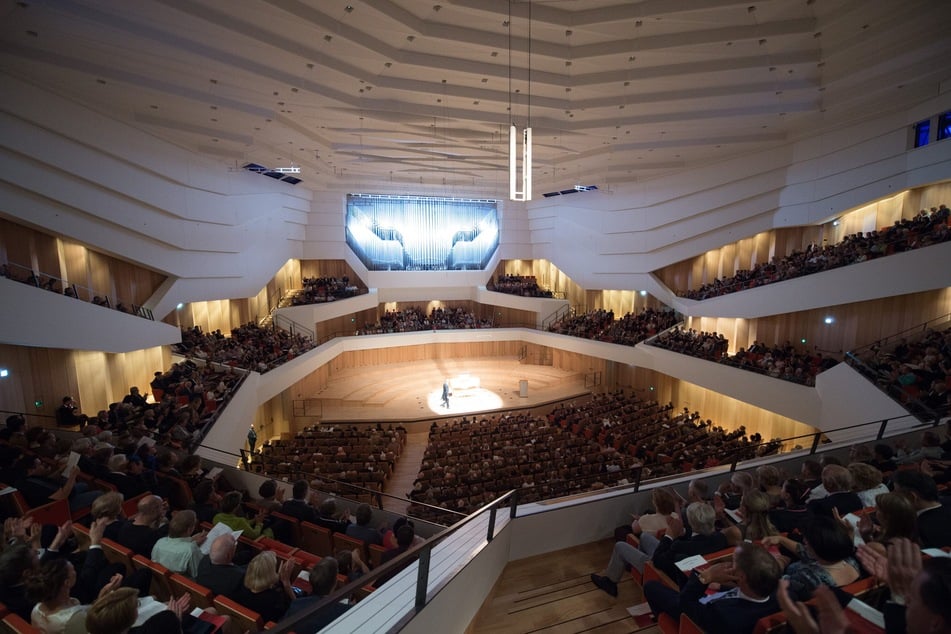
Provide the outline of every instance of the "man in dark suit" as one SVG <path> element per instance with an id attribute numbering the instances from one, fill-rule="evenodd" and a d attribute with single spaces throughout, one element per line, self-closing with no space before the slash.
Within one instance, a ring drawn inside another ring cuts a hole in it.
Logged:
<path id="1" fill-rule="evenodd" d="M 686 515 L 693 533 L 689 536 L 685 533 L 683 522 L 672 516 L 667 517 L 668 529 L 653 553 L 652 560 L 655 567 L 665 573 L 682 588 L 687 582 L 687 576 L 675 565 L 681 560 L 694 555 L 706 555 L 729 547 L 727 539 L 721 531 L 715 531 L 716 511 L 710 504 L 703 502 L 696 502 L 689 505 L 686 510 Z"/>
<path id="2" fill-rule="evenodd" d="M 734 634 L 750 634 L 760 618 L 779 611 L 779 605 L 775 595 L 782 570 L 775 558 L 760 545 L 744 543 L 735 548 L 732 562 L 715 564 L 700 573 L 691 574 L 684 589 L 679 592 L 657 581 L 649 581 L 644 587 L 645 596 L 655 614 L 666 613 L 678 621 L 681 613 L 686 614 L 704 631 L 713 632 L 729 631 Z M 707 586 L 714 582 L 736 586 L 705 597 Z"/>
<path id="3" fill-rule="evenodd" d="M 951 507 L 939 503 L 937 486 L 933 478 L 919 471 L 905 470 L 898 470 L 893 477 L 894 491 L 908 497 L 917 511 L 917 528 L 920 541 L 923 548 L 942 548 L 951 545 Z"/>
<path id="4" fill-rule="evenodd" d="M 306 480 L 301 479 L 294 483 L 292 489 L 292 499 L 284 502 L 280 510 L 281 513 L 300 520 L 318 524 L 319 520 L 318 512 L 310 503 L 310 487 Z"/>
<path id="5" fill-rule="evenodd" d="M 832 464 L 823 468 L 822 475 L 822 484 L 828 493 L 826 497 L 811 500 L 807 506 L 809 514 L 833 517 L 833 509 L 837 510 L 840 516 L 860 510 L 864 507 L 860 498 L 851 490 L 852 484 L 851 472 L 844 466 Z"/>
<path id="6" fill-rule="evenodd" d="M 229 533 L 218 536 L 212 544 L 208 555 L 203 558 L 199 563 L 198 573 L 195 579 L 196 582 L 208 588 L 213 592 L 234 599 L 239 588 L 242 587 L 245 574 L 245 568 L 234 564 L 233 560 L 237 542 L 233 536 Z"/>
<path id="7" fill-rule="evenodd" d="M 355 511 L 356 524 L 350 524 L 346 529 L 346 535 L 362 540 L 367 544 L 371 544 L 382 545 L 383 541 L 381 532 L 370 525 L 372 520 L 372 508 L 367 504 L 360 504 Z"/>
<path id="8" fill-rule="evenodd" d="M 149 558 L 156 542 L 167 535 L 168 531 L 165 515 L 165 506 L 162 498 L 152 495 L 143 498 L 138 502 L 137 512 L 130 521 L 120 528 L 117 540 L 120 544 L 145 557 Z"/>

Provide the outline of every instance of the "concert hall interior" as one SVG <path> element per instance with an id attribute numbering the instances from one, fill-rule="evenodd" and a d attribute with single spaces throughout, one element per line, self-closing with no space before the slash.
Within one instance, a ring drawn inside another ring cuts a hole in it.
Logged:
<path id="1" fill-rule="evenodd" d="M 383 523 L 409 516 L 432 549 L 433 570 L 420 612 L 416 560 L 356 603 L 329 631 L 631 631 L 639 626 L 621 603 L 644 601 L 637 577 L 626 574 L 619 603 L 593 590 L 587 575 L 611 555 L 611 532 L 664 485 L 686 494 L 688 481 L 701 476 L 714 487 L 765 464 L 794 475 L 806 459 L 848 455 L 852 446 L 919 441 L 922 429 L 947 419 L 951 379 L 947 330 L 951 317 L 951 3 L 826 0 L 766 3 L 543 0 L 502 2 L 386 0 L 215 3 L 208 1 L 4 0 L 0 12 L 0 411 L 74 441 L 98 426 L 93 446 L 114 453 L 195 455 L 255 501 L 262 483 L 272 478 L 288 500 L 299 478 L 351 511 L 368 502 Z M 512 200 L 511 162 L 508 124 L 534 128 L 529 200 Z M 313 557 L 298 531 L 287 548 Z M 563 623 L 551 596 L 580 621 Z"/>

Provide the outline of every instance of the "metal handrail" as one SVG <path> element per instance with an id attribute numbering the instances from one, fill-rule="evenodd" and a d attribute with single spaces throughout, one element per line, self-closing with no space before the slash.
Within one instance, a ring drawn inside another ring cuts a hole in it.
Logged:
<path id="1" fill-rule="evenodd" d="M 154 321 L 154 317 L 150 309 L 132 302 L 124 303 L 118 295 L 110 297 L 108 293 L 98 293 L 92 288 L 70 282 L 57 276 L 34 270 L 30 267 L 8 261 L 3 265 L 2 276 L 21 283 L 76 299 L 99 306 Z M 130 310 L 121 310 L 123 306 L 128 306 Z M 99 302 L 94 300 L 99 297 Z"/>
<path id="2" fill-rule="evenodd" d="M 886 347 L 895 340 L 907 337 L 912 334 L 923 334 L 940 323 L 946 323 L 951 322 L 951 313 L 934 318 L 906 329 L 852 350 L 847 353 L 855 356 L 875 346 Z"/>
<path id="3" fill-rule="evenodd" d="M 415 613 L 419 613 L 427 605 L 427 591 L 430 568 L 430 558 L 433 548 L 456 533 L 485 512 L 490 512 L 490 517 L 486 537 L 487 541 L 491 542 L 495 535 L 495 519 L 497 511 L 504 503 L 509 503 L 510 517 L 515 518 L 516 503 L 515 490 L 510 490 L 495 500 L 468 515 L 444 531 L 409 549 L 399 556 L 329 594 L 307 609 L 301 611 L 290 618 L 286 618 L 268 630 L 269 634 L 283 634 L 292 630 L 297 623 L 314 615 L 325 607 L 346 598 L 361 588 L 371 584 L 382 576 L 398 571 L 418 556 L 419 562 L 415 592 Z"/>

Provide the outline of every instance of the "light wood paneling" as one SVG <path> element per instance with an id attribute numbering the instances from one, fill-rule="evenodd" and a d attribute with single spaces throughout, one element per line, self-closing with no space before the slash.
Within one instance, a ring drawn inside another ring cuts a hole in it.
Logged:
<path id="1" fill-rule="evenodd" d="M 703 419 L 729 430 L 734 430 L 744 425 L 748 434 L 758 432 L 765 438 L 787 438 L 814 433 L 814 427 L 728 397 L 707 389 L 652 370 L 637 368 L 610 362 L 617 367 L 618 385 L 632 388 L 643 398 L 661 403 L 672 402 L 677 410 L 686 407 L 691 411 L 698 411 Z"/>
<path id="2" fill-rule="evenodd" d="M 719 332 L 729 339 L 729 353 L 733 354 L 741 347 L 745 348 L 755 341 L 768 345 L 779 344 L 790 341 L 794 346 L 818 351 L 838 359 L 846 351 L 861 347 L 944 315 L 951 313 L 951 288 L 818 309 L 771 316 L 755 319 L 703 317 L 687 318 L 685 327 L 700 331 Z M 824 322 L 827 316 L 835 319 L 831 325 Z"/>
<path id="3" fill-rule="evenodd" d="M 774 257 L 781 258 L 812 245 L 838 244 L 846 235 L 877 230 L 892 225 L 898 220 L 912 218 L 922 209 L 927 209 L 951 202 L 951 184 L 942 184 L 906 191 L 844 212 L 837 218 L 831 218 L 822 224 L 778 229 L 761 233 L 658 270 L 654 273 L 672 290 L 694 289 L 717 278 L 732 277 L 738 270 L 747 270 L 756 264 L 768 262 Z"/>
<path id="4" fill-rule="evenodd" d="M 572 307 L 584 307 L 586 300 L 584 289 L 549 261 L 544 259 L 537 260 L 504 260 L 499 263 L 493 274 L 493 278 L 506 274 L 511 275 L 534 276 L 539 286 L 559 294 L 563 294 Z"/>
<path id="5" fill-rule="evenodd" d="M 149 384 L 155 371 L 163 370 L 170 366 L 171 357 L 167 348 L 158 347 L 117 354 L 90 351 L 32 348 L 20 346 L 0 345 L 0 358 L 3 366 L 9 370 L 9 376 L 0 382 L 0 409 L 47 416 L 52 416 L 64 396 L 71 395 L 78 401 L 82 411 L 93 416 L 98 410 L 107 408 L 110 403 L 120 401 L 132 385 L 139 386 L 143 394 L 149 391 Z M 42 401 L 42 407 L 34 407 L 35 401 Z"/>
<path id="6" fill-rule="evenodd" d="M 130 306 L 144 304 L 165 280 L 165 275 L 104 254 L 94 251 L 81 244 L 0 219 L 0 249 L 4 256 L 3 260 L 31 268 L 45 276 L 52 276 L 76 285 L 79 298 L 89 301 L 94 295 L 108 296 L 113 305 L 120 301 Z M 56 288 L 62 288 L 60 282 Z"/>

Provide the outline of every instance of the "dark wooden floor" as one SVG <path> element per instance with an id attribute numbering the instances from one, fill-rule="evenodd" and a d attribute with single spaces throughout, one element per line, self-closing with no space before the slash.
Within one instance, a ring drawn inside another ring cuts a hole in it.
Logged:
<path id="1" fill-rule="evenodd" d="M 601 571 L 607 563 L 614 543 L 612 538 L 570 549 L 510 562 L 507 566 L 476 618 L 467 629 L 468 634 L 519 633 L 572 634 L 576 633 L 611 634 L 639 631 L 645 634 L 660 633 L 656 625 L 640 629 L 626 609 L 643 601 L 641 587 L 627 574 L 619 585 L 619 596 L 614 598 L 597 588 L 590 580 L 590 573 Z"/>

